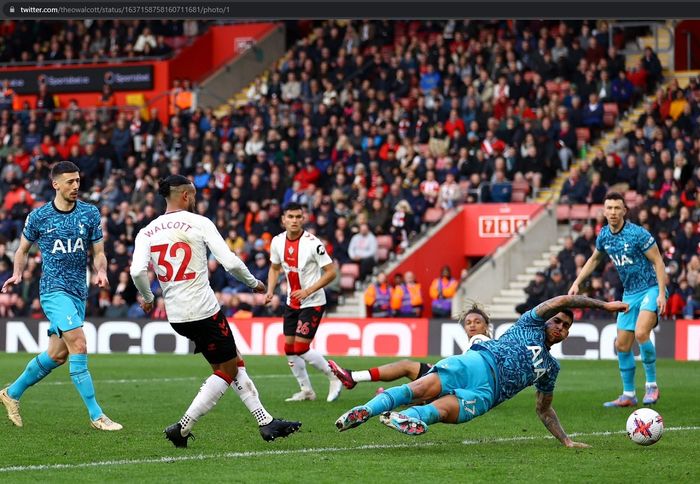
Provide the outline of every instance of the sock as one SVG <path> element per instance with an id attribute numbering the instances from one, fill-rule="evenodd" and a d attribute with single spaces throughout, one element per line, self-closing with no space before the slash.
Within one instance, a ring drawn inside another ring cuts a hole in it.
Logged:
<path id="1" fill-rule="evenodd" d="M 656 354 L 655 347 L 651 340 L 647 340 L 647 341 L 639 345 L 641 356 L 646 376 L 646 383 L 656 382 Z"/>
<path id="2" fill-rule="evenodd" d="M 180 421 L 181 427 L 181 436 L 187 436 L 198 419 L 210 411 L 224 394 L 233 380 L 229 375 L 219 371 L 216 371 L 205 380 L 196 396 Z"/>
<path id="3" fill-rule="evenodd" d="M 626 352 L 618 352 L 618 359 L 620 372 L 623 384 L 623 390 L 625 395 L 630 396 L 635 396 L 635 390 L 634 380 L 635 374 L 635 362 L 633 353 L 630 351 Z"/>
<path id="4" fill-rule="evenodd" d="M 79 393 L 83 401 L 86 406 L 91 420 L 95 420 L 103 414 L 102 410 L 96 401 L 93 383 L 88 367 L 87 358 L 87 354 L 71 354 L 69 357 L 69 367 L 71 380 Z"/>
<path id="5" fill-rule="evenodd" d="M 318 370 L 325 374 L 328 378 L 335 378 L 329 366 L 327 361 L 324 356 L 317 351 L 313 349 L 309 349 L 303 353 L 298 355 L 302 358 L 308 363 Z"/>
<path id="6" fill-rule="evenodd" d="M 400 406 L 409 404 L 413 398 L 413 393 L 407 384 L 390 388 L 375 397 L 365 404 L 370 410 L 372 417 Z"/>
<path id="7" fill-rule="evenodd" d="M 379 368 L 371 368 L 368 370 L 352 371 L 350 372 L 353 380 L 356 382 L 375 381 L 380 381 L 379 372 Z"/>
<path id="8" fill-rule="evenodd" d="M 410 417 L 417 418 L 425 423 L 429 425 L 440 421 L 440 417 L 439 412 L 435 406 L 431 404 L 427 404 L 427 405 L 411 407 L 401 412 L 404 415 Z"/>
<path id="9" fill-rule="evenodd" d="M 50 358 L 46 351 L 29 361 L 23 373 L 8 387 L 7 395 L 16 400 L 19 400 L 27 388 L 37 383 L 47 376 L 51 371 L 60 365 Z"/>
<path id="10" fill-rule="evenodd" d="M 245 367 L 239 367 L 236 378 L 232 382 L 231 387 L 236 393 L 257 421 L 258 426 L 263 426 L 269 424 L 273 419 L 260 402 L 258 392 L 253 382 L 247 374 Z"/>
<path id="11" fill-rule="evenodd" d="M 296 355 L 287 355 L 288 364 L 293 374 L 297 380 L 299 384 L 302 391 L 313 391 L 310 380 L 308 374 L 306 370 L 306 364 L 304 360 L 300 357 Z"/>

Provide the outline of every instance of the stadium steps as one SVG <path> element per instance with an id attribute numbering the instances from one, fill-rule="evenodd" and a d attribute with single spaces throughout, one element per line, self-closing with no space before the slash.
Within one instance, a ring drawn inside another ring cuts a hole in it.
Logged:
<path id="1" fill-rule="evenodd" d="M 360 291 L 355 291 L 353 294 L 343 297 L 336 308 L 328 313 L 328 316 L 344 318 L 361 318 L 366 316 L 365 312 L 365 308 L 363 300 L 363 293 Z"/>
<path id="2" fill-rule="evenodd" d="M 493 297 L 491 301 L 486 304 L 489 314 L 492 319 L 516 320 L 519 316 L 515 310 L 515 306 L 526 301 L 527 296 L 524 291 L 536 272 L 543 270 L 549 265 L 549 259 L 551 255 L 556 255 L 559 251 L 563 249 L 564 237 L 570 234 L 570 230 L 568 226 L 559 226 L 557 244 L 548 246 L 539 259 L 533 260 L 530 266 L 526 268 L 524 272 L 515 276 L 515 278 L 508 283 L 508 287 L 501 289 L 499 294 Z"/>

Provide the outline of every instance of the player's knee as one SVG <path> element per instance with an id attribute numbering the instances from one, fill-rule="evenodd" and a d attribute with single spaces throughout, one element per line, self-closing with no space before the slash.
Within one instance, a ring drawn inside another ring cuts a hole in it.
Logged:
<path id="1" fill-rule="evenodd" d="M 64 351 L 48 352 L 47 352 L 49 357 L 58 365 L 60 366 L 64 364 L 67 360 L 68 355 L 68 351 L 66 350 L 62 350 Z"/>
<path id="2" fill-rule="evenodd" d="M 635 332 L 635 336 L 636 340 L 640 343 L 644 343 L 650 339 L 650 332 L 643 330 L 636 330 Z"/>
<path id="3" fill-rule="evenodd" d="M 622 341 L 618 338 L 615 342 L 615 348 L 617 352 L 628 352 L 631 348 L 631 342 L 629 343 L 625 342 L 627 341 Z"/>

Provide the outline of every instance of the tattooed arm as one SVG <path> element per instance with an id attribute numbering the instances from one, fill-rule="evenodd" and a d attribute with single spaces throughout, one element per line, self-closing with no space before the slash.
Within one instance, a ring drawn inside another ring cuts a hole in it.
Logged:
<path id="1" fill-rule="evenodd" d="M 545 426 L 554 437 L 558 439 L 561 443 L 567 447 L 576 447 L 581 448 L 590 447 L 589 445 L 571 440 L 563 429 L 555 411 L 551 405 L 553 398 L 553 394 L 546 394 L 538 391 L 536 394 L 536 411 L 538 416 Z"/>
<path id="2" fill-rule="evenodd" d="M 538 305 L 535 309 L 536 314 L 542 319 L 547 320 L 561 311 L 565 309 L 582 308 L 586 308 L 603 309 L 610 312 L 625 312 L 629 309 L 627 304 L 619 301 L 607 302 L 579 295 L 565 295 L 552 298 Z"/>

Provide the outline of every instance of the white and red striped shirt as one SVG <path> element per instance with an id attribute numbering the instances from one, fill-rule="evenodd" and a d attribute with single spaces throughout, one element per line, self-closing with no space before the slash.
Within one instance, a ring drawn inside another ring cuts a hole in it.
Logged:
<path id="1" fill-rule="evenodd" d="M 317 282 L 322 276 L 322 268 L 332 263 L 332 259 L 328 255 L 324 245 L 317 237 L 305 231 L 295 240 L 288 239 L 285 231 L 272 239 L 270 250 L 270 259 L 273 264 L 281 264 L 286 276 L 288 285 L 287 305 L 291 308 L 296 309 L 326 305 L 326 297 L 323 289 L 318 290 L 302 301 L 292 298 L 291 293 L 297 290 L 308 288 Z"/>

